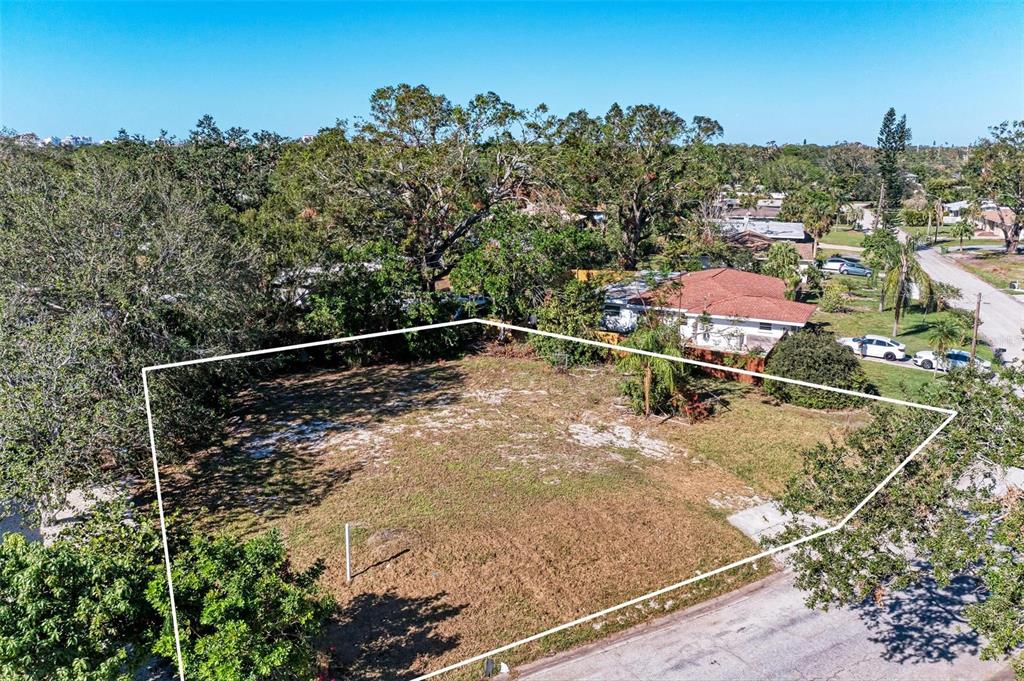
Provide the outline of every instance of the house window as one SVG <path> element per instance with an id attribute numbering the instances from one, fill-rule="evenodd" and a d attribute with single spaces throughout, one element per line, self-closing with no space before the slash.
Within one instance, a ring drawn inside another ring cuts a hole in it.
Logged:
<path id="1" fill-rule="evenodd" d="M 772 329 L 772 324 L 769 322 L 759 322 L 759 330 L 764 331 L 771 331 Z"/>

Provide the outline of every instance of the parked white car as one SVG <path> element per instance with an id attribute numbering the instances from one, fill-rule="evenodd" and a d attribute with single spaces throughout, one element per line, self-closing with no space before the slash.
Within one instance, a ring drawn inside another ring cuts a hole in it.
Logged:
<path id="1" fill-rule="evenodd" d="M 850 348 L 857 354 L 862 356 L 880 358 L 889 361 L 900 361 L 906 358 L 906 346 L 889 337 L 868 334 L 860 337 L 845 337 L 837 339 L 839 343 Z"/>
<path id="2" fill-rule="evenodd" d="M 934 369 L 946 371 L 953 368 L 964 368 L 972 364 L 983 371 L 991 371 L 991 362 L 976 358 L 972 361 L 969 351 L 958 349 L 953 349 L 946 352 L 944 357 L 930 350 L 917 352 L 913 357 L 914 364 L 926 369 Z"/>

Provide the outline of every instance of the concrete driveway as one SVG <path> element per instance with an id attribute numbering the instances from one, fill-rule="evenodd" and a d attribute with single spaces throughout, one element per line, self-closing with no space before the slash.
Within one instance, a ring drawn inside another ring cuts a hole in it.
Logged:
<path id="1" fill-rule="evenodd" d="M 864 679 L 926 680 L 953 679 L 1013 679 L 1008 663 L 984 662 L 978 658 L 979 640 L 968 630 L 962 630 L 961 606 L 973 600 L 970 582 L 955 582 L 949 590 L 939 591 L 932 584 L 900 594 L 883 605 L 823 612 L 807 609 L 789 571 L 784 571 L 725 596 L 585 647 L 527 665 L 517 670 L 524 681 L 633 680 Z"/>

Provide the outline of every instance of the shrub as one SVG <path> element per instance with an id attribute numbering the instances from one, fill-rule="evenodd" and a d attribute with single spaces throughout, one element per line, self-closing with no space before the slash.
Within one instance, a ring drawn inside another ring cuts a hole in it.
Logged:
<path id="1" fill-rule="evenodd" d="M 0 545 L 0 634 L 0 679 L 50 679 L 54 681 L 128 679 L 149 654 L 149 646 L 159 627 L 159 616 L 146 600 L 146 588 L 160 564 L 159 537 L 152 529 L 128 527 L 112 514 L 113 522 L 93 522 L 79 529 L 82 541 L 60 538 L 48 547 L 41 542 L 29 542 L 19 534 L 7 534 Z"/>
<path id="2" fill-rule="evenodd" d="M 175 646 L 160 536 L 152 526 L 125 521 L 127 510 L 123 504 L 104 504 L 85 522 L 61 534 L 51 545 L 27 541 L 20 535 L 6 534 L 0 546 L 0 678 L 15 681 L 129 681 L 154 654 L 166 666 L 173 666 Z M 188 678 L 203 679 L 282 679 L 311 678 L 315 675 L 313 641 L 334 605 L 317 586 L 323 564 L 299 572 L 289 566 L 281 539 L 273 532 L 247 540 L 190 533 L 177 538 L 173 558 L 177 614 Z"/>
<path id="3" fill-rule="evenodd" d="M 590 340 L 595 337 L 594 331 L 599 325 L 602 317 L 603 297 L 599 289 L 589 283 L 571 280 L 562 288 L 551 293 L 537 312 L 537 329 Z M 573 341 L 567 341 L 533 334 L 529 340 L 542 357 L 555 366 L 567 367 L 595 362 L 604 356 L 602 349 Z"/>
<path id="4" fill-rule="evenodd" d="M 832 279 L 825 283 L 818 305 L 822 311 L 832 313 L 842 312 L 846 310 L 846 295 L 847 288 L 840 280 Z"/>
<path id="5" fill-rule="evenodd" d="M 309 283 L 309 309 L 300 322 L 301 331 L 311 336 L 321 338 L 350 336 L 398 328 L 427 325 L 475 315 L 476 309 L 447 292 L 430 292 L 417 290 L 417 273 L 409 268 L 406 259 L 393 244 L 375 242 L 346 252 L 344 261 Z M 351 343 L 333 347 L 328 352 L 336 357 L 365 359 L 369 354 L 373 359 L 426 360 L 457 355 L 480 330 L 474 326 L 452 327 L 405 335 L 385 337 L 368 344 Z"/>
<path id="6" fill-rule="evenodd" d="M 787 336 L 778 343 L 769 355 L 765 373 L 862 392 L 873 390 L 856 356 L 847 348 L 837 343 L 834 334 L 805 328 Z M 862 398 L 774 381 L 766 380 L 764 386 L 765 392 L 783 401 L 805 407 L 821 409 L 838 409 L 858 406 L 865 402 Z"/>
<path id="7" fill-rule="evenodd" d="M 186 668 L 192 678 L 208 681 L 224 679 L 285 679 L 312 678 L 315 674 L 315 653 L 312 642 L 334 604 L 316 585 L 325 567 L 321 560 L 302 572 L 289 565 L 283 544 L 276 530 L 243 542 L 231 537 L 190 536 L 186 545 L 177 550 L 173 559 L 173 574 L 179 628 Z M 170 658 L 174 656 L 174 636 L 171 628 L 165 574 L 161 571 L 148 587 L 148 600 L 163 614 L 164 627 L 153 648 L 159 656 Z"/>

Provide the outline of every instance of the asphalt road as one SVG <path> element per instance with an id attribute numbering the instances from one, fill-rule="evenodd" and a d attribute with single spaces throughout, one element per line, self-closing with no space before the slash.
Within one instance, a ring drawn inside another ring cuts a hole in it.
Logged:
<path id="1" fill-rule="evenodd" d="M 972 599 L 968 582 L 955 583 L 948 591 L 925 588 L 908 591 L 879 608 L 837 609 L 825 612 L 807 609 L 788 570 L 715 600 L 573 651 L 519 668 L 522 681 L 643 680 L 853 679 L 866 680 L 1012 679 L 1008 664 L 982 661 L 977 657 L 979 642 L 969 631 L 961 631 L 961 606 Z"/>
<path id="2" fill-rule="evenodd" d="M 1007 348 L 1006 359 L 1011 360 L 1024 357 L 1024 304 L 957 266 L 954 262 L 932 249 L 925 249 L 918 252 L 918 260 L 932 279 L 958 287 L 963 292 L 959 299 L 950 303 L 954 306 L 973 311 L 979 292 L 982 298 L 980 334 L 994 347 Z"/>
<path id="3" fill-rule="evenodd" d="M 962 291 L 961 298 L 950 302 L 953 306 L 971 311 L 975 309 L 978 294 L 982 294 L 981 322 L 979 332 L 994 348 L 1001 347 L 1007 350 L 1005 357 L 1007 362 L 1024 357 L 1024 301 L 1016 299 L 957 266 L 954 262 L 930 247 L 918 251 L 917 257 L 922 266 L 931 278 L 937 281 L 955 286 Z M 861 225 L 873 225 L 874 215 L 870 209 L 864 208 Z M 901 241 L 906 239 L 906 234 L 900 231 Z"/>

